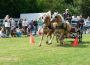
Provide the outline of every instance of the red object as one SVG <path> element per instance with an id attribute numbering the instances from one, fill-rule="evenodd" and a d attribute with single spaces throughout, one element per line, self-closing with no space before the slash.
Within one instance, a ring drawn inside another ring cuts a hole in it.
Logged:
<path id="1" fill-rule="evenodd" d="M 35 39 L 33 35 L 32 34 L 31 32 L 30 35 L 30 39 L 29 37 L 30 41 L 30 44 L 33 45 L 35 44 Z"/>
<path id="2" fill-rule="evenodd" d="M 43 29 L 39 29 L 38 31 L 38 35 L 42 35 L 43 33 Z"/>
<path id="3" fill-rule="evenodd" d="M 74 45 L 74 47 L 79 45 L 78 41 L 78 37 L 76 37 L 72 44 L 73 47 Z"/>
<path id="4" fill-rule="evenodd" d="M 75 28 L 71 28 L 70 32 L 75 32 Z"/>

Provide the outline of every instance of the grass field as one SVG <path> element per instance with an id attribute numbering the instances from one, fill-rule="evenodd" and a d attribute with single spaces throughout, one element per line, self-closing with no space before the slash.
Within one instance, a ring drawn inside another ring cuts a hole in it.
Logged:
<path id="1" fill-rule="evenodd" d="M 90 36 L 88 33 L 87 35 L 83 35 L 83 43 L 80 43 L 78 47 L 72 47 L 70 44 L 72 43 L 68 41 L 72 41 L 70 40 L 66 40 L 66 43 L 69 45 L 63 46 L 58 46 L 59 44 L 54 41 L 56 40 L 53 40 L 54 43 L 51 45 L 47 45 L 46 46 L 45 41 L 43 41 L 44 45 L 43 43 L 42 47 L 38 47 L 38 42 L 39 44 L 40 39 L 37 35 L 35 38 L 35 42 L 36 41 L 35 45 L 31 47 L 29 43 L 29 38 L 25 37 L 19 38 L 4 38 L 2 39 L 1 37 L 0 42 L 0 65 L 90 65 Z"/>

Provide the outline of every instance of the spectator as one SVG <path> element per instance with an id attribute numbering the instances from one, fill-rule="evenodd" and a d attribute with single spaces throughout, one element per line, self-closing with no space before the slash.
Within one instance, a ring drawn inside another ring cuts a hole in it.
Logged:
<path id="1" fill-rule="evenodd" d="M 28 32 L 28 36 L 30 33 L 30 31 L 31 33 L 34 28 L 32 21 L 33 23 L 33 19 L 31 22 L 29 22 L 27 30 Z"/>
<path id="2" fill-rule="evenodd" d="M 38 26 L 37 20 L 36 20 L 34 21 L 33 22 L 34 27 L 35 31 L 35 35 L 38 29 L 37 25 Z"/>
<path id="3" fill-rule="evenodd" d="M 22 23 L 23 19 L 20 19 L 18 22 L 18 26 L 21 30 L 22 26 Z"/>
<path id="4" fill-rule="evenodd" d="M 40 32 L 42 33 L 43 28 L 44 24 L 43 26 L 44 20 L 45 19 L 39 18 L 38 23 L 38 29 L 37 33 L 39 36 Z"/>
<path id="5" fill-rule="evenodd" d="M 43 28 L 43 23 L 45 21 L 41 18 L 39 18 L 38 23 L 38 28 Z"/>
<path id="6" fill-rule="evenodd" d="M 17 36 L 15 35 L 16 23 L 13 18 L 10 18 L 11 24 L 11 36 L 13 37 Z"/>
<path id="7" fill-rule="evenodd" d="M 83 25 L 85 24 L 84 19 L 82 16 L 83 15 L 80 15 L 80 19 L 77 23 L 77 28 L 81 28 L 79 29 L 83 30 Z"/>
<path id="8" fill-rule="evenodd" d="M 0 38 L 3 37 L 2 28 L 0 26 Z"/>
<path id="9" fill-rule="evenodd" d="M 6 15 L 5 19 L 4 20 L 5 32 L 8 37 L 9 37 L 10 33 L 10 22 L 11 24 L 10 20 L 9 15 Z"/>
<path id="10" fill-rule="evenodd" d="M 0 38 L 8 37 L 3 33 L 4 29 L 0 27 Z"/>
<path id="11" fill-rule="evenodd" d="M 20 30 L 17 26 L 16 29 L 16 33 L 17 37 L 21 37 L 22 35 L 22 33 L 21 28 Z"/>
<path id="12" fill-rule="evenodd" d="M 24 19 L 22 22 L 23 29 L 24 35 L 27 35 L 27 29 L 28 23 L 27 19 Z"/>

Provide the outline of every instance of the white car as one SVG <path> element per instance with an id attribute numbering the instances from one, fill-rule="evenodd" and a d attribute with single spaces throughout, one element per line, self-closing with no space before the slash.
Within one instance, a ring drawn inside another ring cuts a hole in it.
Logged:
<path id="1" fill-rule="evenodd" d="M 89 21 L 85 23 L 85 26 L 90 26 L 90 21 Z"/>

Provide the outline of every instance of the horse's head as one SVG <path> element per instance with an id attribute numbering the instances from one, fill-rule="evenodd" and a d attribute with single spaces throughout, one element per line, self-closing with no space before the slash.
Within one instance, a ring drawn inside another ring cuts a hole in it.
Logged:
<path id="1" fill-rule="evenodd" d="M 51 20 L 50 16 L 46 16 L 45 19 L 44 24 L 49 25 L 50 24 L 50 20 Z"/>
<path id="2" fill-rule="evenodd" d="M 54 29 L 55 28 L 61 24 L 62 23 L 62 19 L 60 15 L 56 15 L 58 16 L 55 16 L 53 24 Z"/>
<path id="3" fill-rule="evenodd" d="M 55 22 L 53 23 L 53 27 L 56 29 L 57 28 L 61 30 L 62 29 L 66 31 L 66 30 L 69 31 L 71 30 L 71 25 L 68 23 L 62 22 L 65 20 L 63 20 L 61 15 L 57 15 L 56 17 L 55 15 Z"/>
<path id="4" fill-rule="evenodd" d="M 57 23 L 61 23 L 62 21 L 62 19 L 60 15 L 59 15 L 55 16 L 55 18 Z"/>

